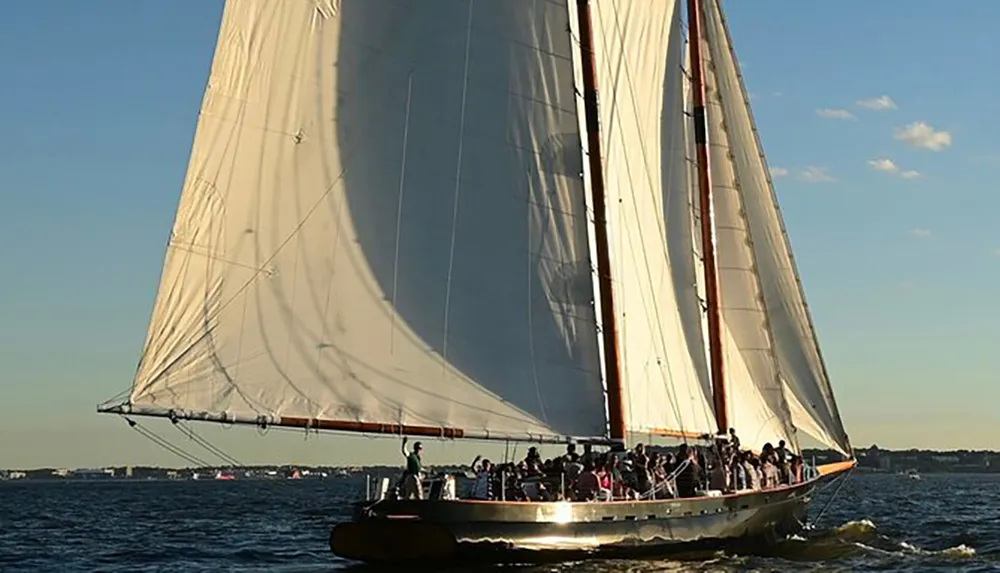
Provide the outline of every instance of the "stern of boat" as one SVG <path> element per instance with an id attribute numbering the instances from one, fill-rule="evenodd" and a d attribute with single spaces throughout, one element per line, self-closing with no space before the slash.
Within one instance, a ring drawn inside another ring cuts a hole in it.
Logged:
<path id="1" fill-rule="evenodd" d="M 331 551 L 342 558 L 371 563 L 416 562 L 423 563 L 448 562 L 457 558 L 459 545 L 455 537 L 445 526 L 416 519 L 364 519 L 335 525 L 331 531 L 329 542 Z"/>

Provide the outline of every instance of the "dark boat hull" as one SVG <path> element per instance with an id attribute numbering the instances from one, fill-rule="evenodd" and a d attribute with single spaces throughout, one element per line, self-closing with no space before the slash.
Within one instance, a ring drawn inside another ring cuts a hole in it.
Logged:
<path id="1" fill-rule="evenodd" d="M 452 501 L 383 501 L 360 507 L 354 522 L 335 525 L 330 538 L 331 550 L 340 557 L 371 563 L 431 563 L 476 561 L 525 563 L 580 558 L 668 554 L 709 548 L 767 544 L 802 529 L 810 497 L 820 480 L 815 480 L 794 486 L 725 496 L 674 500 L 575 503 Z"/>

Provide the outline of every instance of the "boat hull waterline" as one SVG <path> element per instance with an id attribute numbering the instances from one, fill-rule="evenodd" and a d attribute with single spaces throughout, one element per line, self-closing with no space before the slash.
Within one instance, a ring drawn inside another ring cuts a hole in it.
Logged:
<path id="1" fill-rule="evenodd" d="M 616 557 L 667 554 L 720 547 L 753 547 L 779 540 L 804 528 L 808 505 L 818 484 L 836 473 L 827 473 L 816 479 L 780 488 L 715 497 L 627 502 L 522 502 L 395 500 L 358 505 L 354 522 L 335 525 L 330 535 L 330 548 L 339 557 L 371 563 L 396 563 L 474 561 L 525 563 L 593 557 Z"/>

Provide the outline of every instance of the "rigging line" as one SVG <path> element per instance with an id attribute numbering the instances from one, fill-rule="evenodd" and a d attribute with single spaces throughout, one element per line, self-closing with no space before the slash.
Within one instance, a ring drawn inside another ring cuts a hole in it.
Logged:
<path id="1" fill-rule="evenodd" d="M 443 374 L 447 371 L 447 357 L 450 301 L 459 208 L 459 200 L 461 188 L 461 178 L 467 105 L 468 101 L 469 69 L 471 46 L 471 40 L 474 0 L 470 0 L 468 13 L 465 48 L 462 94 L 459 127 L 459 132 L 455 179 L 455 185 L 447 278 L 446 282 L 444 308 L 444 321 L 442 350 Z"/>
<path id="2" fill-rule="evenodd" d="M 242 466 L 243 464 L 238 460 L 211 443 L 206 439 L 195 433 L 193 429 L 177 425 L 179 430 L 206 450 L 213 454 L 223 461 L 234 466 Z"/>
<path id="3" fill-rule="evenodd" d="M 242 462 L 222 450 L 197 433 L 195 430 L 182 421 L 178 420 L 173 425 L 182 433 L 197 444 L 223 461 L 234 466 L 243 466 Z"/>
<path id="4" fill-rule="evenodd" d="M 126 421 L 143 436 L 175 455 L 196 466 L 205 467 L 216 467 L 207 461 L 192 454 L 171 443 L 165 438 L 157 435 L 152 431 L 125 417 Z M 181 427 L 182 422 L 174 425 L 183 432 L 192 432 L 189 436 L 203 447 L 224 460 L 228 464 L 233 467 L 244 468 L 249 467 L 219 449 L 204 438 L 196 434 L 193 429 Z M 281 428 L 287 430 L 292 430 L 288 428 Z"/>
<path id="5" fill-rule="evenodd" d="M 206 259 L 223 263 L 232 266 L 257 272 L 270 277 L 274 275 L 275 269 L 269 266 L 261 267 L 237 261 L 215 253 L 211 252 L 207 246 L 203 246 L 192 243 L 183 243 L 173 242 L 170 246 L 176 251 L 183 252 L 191 255 L 200 256 Z"/>
<path id="6" fill-rule="evenodd" d="M 211 465 L 208 462 L 192 454 L 173 444 L 146 428 L 141 424 L 128 417 L 123 416 L 126 422 L 139 433 L 159 446 L 190 463 L 195 464 L 196 466 L 207 467 Z"/>
<path id="7" fill-rule="evenodd" d="M 410 69 L 407 79 L 407 96 L 405 108 L 404 128 L 402 138 L 402 146 L 396 224 L 396 232 L 393 267 L 392 294 L 392 303 L 393 309 L 397 309 L 399 262 L 399 251 L 401 235 L 401 225 L 403 212 L 406 166 L 412 95 L 413 70 Z M 391 312 L 391 318 L 389 344 L 389 353 L 393 354 L 396 325 L 398 312 Z"/>
<path id="8" fill-rule="evenodd" d="M 211 465 L 207 461 L 184 450 L 152 432 L 152 431 L 145 428 L 136 430 L 143 436 L 170 452 L 184 460 L 197 466 L 206 467 Z"/>
<path id="9" fill-rule="evenodd" d="M 103 401 L 99 406 L 104 406 L 112 404 L 122 404 L 126 402 L 127 398 L 130 394 L 132 389 L 131 388 L 124 390 L 113 396 Z"/>
<path id="10" fill-rule="evenodd" d="M 691 462 L 690 458 L 686 459 L 665 478 L 658 484 L 652 487 L 646 492 L 640 494 L 640 499 L 653 499 L 656 494 L 668 488 L 669 486 Z"/>
<path id="11" fill-rule="evenodd" d="M 849 476 L 854 472 L 853 468 L 840 477 L 840 483 L 839 485 L 830 498 L 821 510 L 815 519 L 810 522 L 810 525 L 814 528 L 819 521 L 835 500 L 843 487 L 848 481 Z M 832 486 L 833 482 L 832 482 L 822 489 L 825 489 Z"/>

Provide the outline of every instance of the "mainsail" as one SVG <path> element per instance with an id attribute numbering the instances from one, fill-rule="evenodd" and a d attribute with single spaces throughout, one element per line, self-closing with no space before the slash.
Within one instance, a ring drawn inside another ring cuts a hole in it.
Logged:
<path id="1" fill-rule="evenodd" d="M 539 441 L 614 437 L 609 397 L 621 384 L 626 431 L 688 438 L 716 431 L 706 346 L 704 299 L 688 70 L 681 4 L 673 0 L 228 0 L 143 355 L 127 403 L 104 411 L 357 431 Z M 834 448 L 849 450 L 810 321 L 718 0 L 704 0 L 702 49 L 709 99 L 708 118 L 729 416 L 747 447 L 784 439 L 794 446 L 796 427 Z M 587 124 L 583 65 L 592 55 L 600 96 L 599 125 Z M 611 292 L 598 279 L 597 226 L 608 233 Z M 597 183 L 604 189 L 606 226 L 590 197 Z M 601 320 L 601 298 L 615 301 L 613 321 Z M 585 158 L 602 158 L 600 181 L 595 182 Z M 601 339 L 601 333 L 616 332 L 620 358 Z M 582 134 L 599 129 L 599 149 L 592 149 Z"/>
<path id="2" fill-rule="evenodd" d="M 337 2 L 240 0 L 228 1 L 146 345 L 129 402 L 132 412 L 170 411 L 277 423 L 282 417 L 344 421 L 343 428 L 410 427 L 440 429 L 440 434 L 520 439 L 605 435 L 606 423 L 583 184 L 568 3 L 527 0 L 471 0 L 446 2 L 363 0 Z"/>

